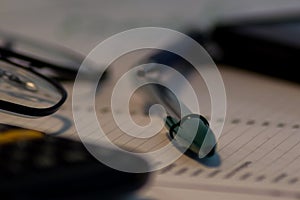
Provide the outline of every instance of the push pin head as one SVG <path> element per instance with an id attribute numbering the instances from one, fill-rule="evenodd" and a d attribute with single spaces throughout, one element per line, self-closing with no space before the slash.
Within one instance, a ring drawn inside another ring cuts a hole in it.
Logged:
<path id="1" fill-rule="evenodd" d="M 166 119 L 166 126 L 168 127 L 170 136 L 171 138 L 176 140 L 179 144 L 185 146 L 194 153 L 196 153 L 199 158 L 210 157 L 214 155 L 216 150 L 216 139 L 214 134 L 210 128 L 209 129 L 209 124 L 207 120 L 203 116 L 195 114 L 191 114 L 184 117 L 179 121 L 172 117 L 168 116 Z M 195 132 L 196 129 L 196 134 Z"/>

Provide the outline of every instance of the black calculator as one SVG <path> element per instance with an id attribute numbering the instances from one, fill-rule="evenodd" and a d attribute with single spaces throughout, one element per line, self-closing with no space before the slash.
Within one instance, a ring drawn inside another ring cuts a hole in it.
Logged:
<path id="1" fill-rule="evenodd" d="M 74 140 L 51 136 L 38 131 L 12 126 L 0 124 L 0 183 L 1 199 L 99 199 L 120 199 L 129 195 L 144 185 L 149 180 L 149 173 L 131 173 L 119 171 L 111 168 L 100 162 L 90 154 L 82 143 Z M 96 145 L 103 154 L 103 155 L 118 159 L 120 156 L 120 162 L 126 162 L 131 164 L 148 166 L 148 163 L 142 158 Z"/>

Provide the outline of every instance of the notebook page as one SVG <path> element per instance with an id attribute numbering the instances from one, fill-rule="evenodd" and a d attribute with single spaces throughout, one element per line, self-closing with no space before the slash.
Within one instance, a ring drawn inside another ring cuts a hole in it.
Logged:
<path id="1" fill-rule="evenodd" d="M 300 199 L 299 187 L 300 183 L 300 119 L 300 109 L 297 105 L 300 101 L 299 86 L 228 67 L 222 67 L 221 73 L 224 80 L 228 101 L 228 109 L 224 129 L 218 142 L 217 155 L 210 159 L 199 160 L 193 159 L 186 155 L 181 156 L 177 161 L 154 173 L 153 179 L 142 195 L 156 199 L 181 199 L 179 194 L 192 195 L 202 194 L 208 197 L 218 199 L 218 195 L 234 199 L 256 197 L 268 199 L 276 196 L 285 199 Z M 67 102 L 55 115 L 38 119 L 31 119 L 1 114 L 1 122 L 41 130 L 53 135 L 78 139 L 77 133 L 73 123 L 71 99 L 69 94 Z M 102 103 L 95 106 L 100 122 L 106 131 L 108 137 L 113 143 L 134 151 L 152 151 L 160 148 L 169 143 L 169 139 L 166 135 L 167 130 L 163 129 L 161 133 L 149 139 L 141 139 L 133 138 L 121 132 L 111 119 L 111 112 L 109 104 Z M 137 97 L 134 106 L 131 110 L 132 116 L 138 124 L 147 124 L 149 119 L 144 113 L 143 100 Z M 109 97 L 110 85 L 108 80 L 106 89 L 99 92 L 99 102 L 105 102 Z M 75 107 L 73 109 L 94 111 L 92 106 L 87 108 Z M 66 82 L 65 86 L 71 95 L 72 84 Z M 209 118 L 208 110 L 203 109 L 203 114 Z"/>

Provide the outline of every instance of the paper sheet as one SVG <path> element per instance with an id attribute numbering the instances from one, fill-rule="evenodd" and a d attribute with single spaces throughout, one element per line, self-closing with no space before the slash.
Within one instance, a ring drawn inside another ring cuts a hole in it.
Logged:
<path id="1" fill-rule="evenodd" d="M 150 197 L 156 199 L 182 199 L 184 193 L 189 199 L 194 199 L 200 194 L 213 199 L 227 198 L 232 199 L 251 198 L 266 199 L 276 197 L 283 199 L 300 199 L 299 187 L 300 183 L 300 138 L 299 134 L 300 128 L 300 109 L 298 105 L 300 98 L 299 92 L 300 86 L 227 67 L 220 67 L 227 91 L 228 105 L 228 111 L 222 135 L 218 142 L 217 155 L 210 159 L 198 160 L 192 159 L 185 155 L 167 167 L 154 173 L 152 180 L 142 193 L 141 197 Z M 55 115 L 39 119 L 26 119 L 5 114 L 1 114 L 1 123 L 8 123 L 41 130 L 54 135 L 78 139 L 72 118 L 71 98 Z M 134 139 L 122 133 L 110 119 L 111 115 L 109 105 L 99 104 L 96 108 L 100 121 L 108 132 L 110 140 L 119 145 L 136 150 L 145 151 L 155 150 L 167 144 L 169 140 L 166 135 L 166 130 L 162 130 L 161 134 L 146 140 Z M 139 123 L 147 123 L 147 117 L 143 113 L 142 104 L 132 110 L 133 118 L 137 118 Z M 72 84 L 65 84 L 70 94 L 72 92 Z M 104 97 L 108 94 L 104 91 L 98 95 Z M 93 109 L 76 107 L 75 109 Z"/>

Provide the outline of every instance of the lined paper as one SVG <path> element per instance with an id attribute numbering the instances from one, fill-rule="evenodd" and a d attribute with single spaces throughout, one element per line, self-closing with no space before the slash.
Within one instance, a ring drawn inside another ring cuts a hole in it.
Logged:
<path id="1" fill-rule="evenodd" d="M 153 180 L 141 195 L 155 199 L 166 199 L 171 198 L 180 199 L 180 195 L 173 195 L 181 191 L 189 196 L 200 194 L 210 198 L 227 197 L 232 199 L 249 198 L 259 198 L 266 199 L 276 197 L 283 199 L 300 199 L 300 108 L 298 104 L 300 100 L 299 85 L 273 79 L 224 66 L 221 70 L 227 92 L 228 104 L 228 110 L 223 131 L 218 143 L 217 150 L 218 154 L 211 159 L 196 160 L 184 155 L 174 163 L 154 173 Z M 156 150 L 166 145 L 170 142 L 166 135 L 167 130 L 163 129 L 161 133 L 147 139 L 134 138 L 123 133 L 116 125 L 112 119 L 110 105 L 102 102 L 107 102 L 108 94 L 105 90 L 99 93 L 100 104 L 96 107 L 99 120 L 106 132 L 108 137 L 113 143 L 136 152 L 147 152 Z M 64 106 L 54 115 L 38 119 L 29 119 L 1 114 L 1 122 L 41 130 L 53 135 L 78 139 L 77 133 L 73 123 L 71 97 Z M 132 118 L 139 124 L 146 124 L 149 119 L 144 113 L 142 100 L 137 100 L 131 110 Z M 72 84 L 65 83 L 69 95 L 72 91 Z M 72 109 L 94 110 L 92 106 L 88 108 L 79 106 Z M 209 118 L 209 113 L 202 113 Z M 85 130 L 91 131 L 88 125 Z M 210 110 L 202 109 L 206 112 Z"/>

